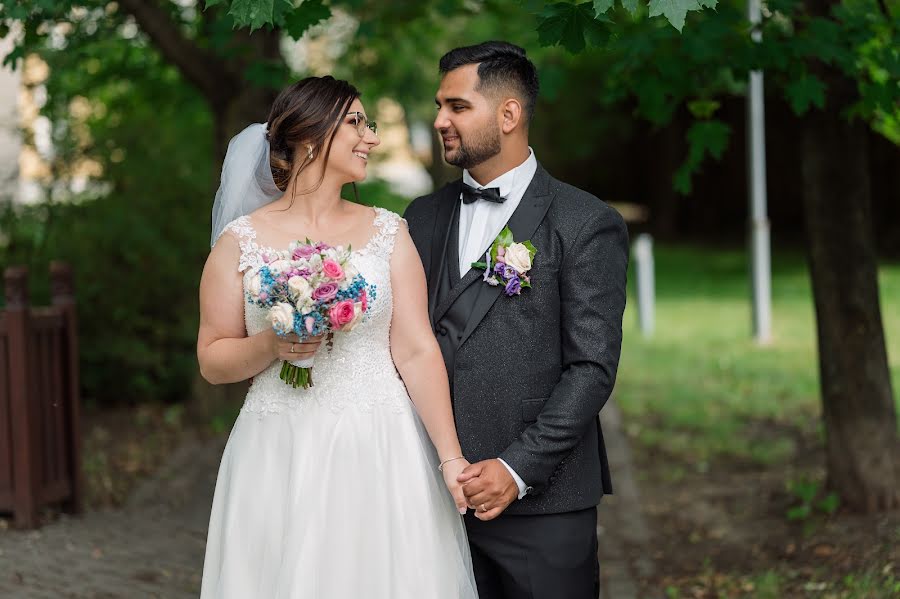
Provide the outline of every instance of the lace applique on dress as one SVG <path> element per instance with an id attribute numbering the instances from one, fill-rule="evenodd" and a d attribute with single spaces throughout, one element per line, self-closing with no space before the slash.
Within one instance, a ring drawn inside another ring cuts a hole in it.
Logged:
<path id="1" fill-rule="evenodd" d="M 241 250 L 238 271 L 243 273 L 250 268 L 258 268 L 263 264 L 261 247 L 256 243 L 256 232 L 250 222 L 250 217 L 246 215 L 238 218 L 228 224 L 223 230 L 219 237 L 227 232 L 231 232 L 237 239 Z"/>

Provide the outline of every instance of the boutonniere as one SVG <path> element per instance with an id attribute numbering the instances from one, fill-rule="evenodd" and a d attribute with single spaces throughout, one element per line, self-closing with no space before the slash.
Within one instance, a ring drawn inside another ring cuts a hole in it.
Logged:
<path id="1" fill-rule="evenodd" d="M 504 285 L 504 293 L 508 296 L 519 295 L 522 288 L 531 288 L 530 279 L 528 273 L 531 269 L 537 251 L 531 241 L 515 242 L 511 230 L 505 226 L 486 253 L 484 262 L 473 262 L 470 267 L 485 269 L 483 280 L 491 286 Z"/>

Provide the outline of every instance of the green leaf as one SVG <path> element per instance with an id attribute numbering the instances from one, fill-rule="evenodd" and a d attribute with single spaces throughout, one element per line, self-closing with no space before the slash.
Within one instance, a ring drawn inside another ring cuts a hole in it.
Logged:
<path id="1" fill-rule="evenodd" d="M 530 253 L 532 260 L 536 254 L 537 251 L 535 247 L 531 242 L 530 240 L 526 240 L 523 244 L 529 251 L 529 252 Z"/>
<path id="2" fill-rule="evenodd" d="M 711 156 L 717 160 L 720 159 L 729 142 L 731 129 L 726 123 L 716 120 L 695 122 L 690 128 L 686 136 L 689 144 L 689 150 L 687 159 L 677 170 L 673 178 L 673 185 L 678 192 L 684 195 L 690 194 L 692 188 L 691 178 L 693 174 L 699 171 L 700 167 L 707 156 Z"/>
<path id="3" fill-rule="evenodd" d="M 622 5 L 632 16 L 636 16 L 638 12 L 639 8 L 638 0 L 621 0 Z"/>
<path id="4" fill-rule="evenodd" d="M 826 497 L 819 502 L 817 506 L 821 511 L 829 515 L 834 515 L 840 504 L 839 496 L 835 493 L 829 493 Z"/>
<path id="5" fill-rule="evenodd" d="M 725 122 L 713 120 L 694 123 L 689 130 L 687 136 L 690 146 L 690 154 L 698 154 L 701 159 L 707 153 L 711 155 L 716 159 L 720 159 L 729 142 L 731 129 Z"/>
<path id="6" fill-rule="evenodd" d="M 810 517 L 810 509 L 808 505 L 802 505 L 789 509 L 786 515 L 788 520 L 804 520 Z"/>
<path id="7" fill-rule="evenodd" d="M 211 7 L 222 4 L 224 0 L 205 0 L 204 5 L 204 10 L 205 10 Z"/>
<path id="8" fill-rule="evenodd" d="M 662 15 L 667 19 L 674 28 L 681 32 L 685 22 L 685 18 L 688 11 L 696 10 L 700 10 L 701 6 L 697 0 L 650 0 L 649 7 L 649 16 L 652 17 Z"/>
<path id="9" fill-rule="evenodd" d="M 539 18 L 539 24 L 537 29 L 540 45 L 545 46 L 552 46 L 560 44 L 571 53 L 576 54 L 585 49 L 585 40 L 593 46 L 600 46 L 605 44 L 609 37 L 609 31 L 603 23 L 611 22 L 605 15 L 596 15 L 593 2 L 586 2 L 576 4 L 560 2 L 546 6 Z"/>
<path id="10" fill-rule="evenodd" d="M 471 268 L 480 269 L 486 269 L 488 265 L 484 262 L 472 262 L 470 266 Z"/>
<path id="11" fill-rule="evenodd" d="M 324 20 L 328 19 L 331 15 L 331 11 L 329 7 L 325 6 L 321 0 L 305 0 L 301 5 L 293 10 L 286 13 L 284 19 L 284 26 L 289 36 L 295 40 L 299 40 L 310 27 Z"/>
<path id="12" fill-rule="evenodd" d="M 713 100 L 696 100 L 688 102 L 687 106 L 693 116 L 699 119 L 709 119 L 721 105 L 720 102 Z"/>
<path id="13" fill-rule="evenodd" d="M 509 246 L 515 242 L 514 237 L 512 232 L 507 225 L 500 233 L 497 238 L 495 245 Z"/>
<path id="14" fill-rule="evenodd" d="M 274 23 L 275 8 L 274 4 L 276 0 L 233 0 L 228 14 L 232 16 L 237 27 L 249 26 L 251 32 L 264 26 L 265 25 Z"/>
<path id="15" fill-rule="evenodd" d="M 793 79 L 786 87 L 785 92 L 790 102 L 793 111 L 799 116 L 804 115 L 813 104 L 821 110 L 825 103 L 825 86 L 823 82 L 814 75 L 804 74 L 803 76 Z"/>
<path id="16" fill-rule="evenodd" d="M 602 15 L 612 8 L 615 0 L 593 0 L 593 6 L 596 16 Z"/>

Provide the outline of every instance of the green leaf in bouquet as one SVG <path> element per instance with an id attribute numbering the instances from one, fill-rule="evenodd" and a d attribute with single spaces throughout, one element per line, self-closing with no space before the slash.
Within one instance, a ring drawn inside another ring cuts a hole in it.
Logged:
<path id="1" fill-rule="evenodd" d="M 472 268 L 483 269 L 487 269 L 487 264 L 484 262 L 474 262 L 469 266 Z"/>
<path id="2" fill-rule="evenodd" d="M 528 240 L 527 240 L 522 244 L 529 250 L 530 256 L 533 259 L 536 254 L 537 251 L 534 245 Z"/>
<path id="3" fill-rule="evenodd" d="M 532 288 L 531 283 L 523 279 L 521 279 L 520 282 L 520 286 L 523 288 Z"/>
<path id="4" fill-rule="evenodd" d="M 497 238 L 495 245 L 499 244 L 503 246 L 508 246 L 514 243 L 514 238 L 512 232 L 507 225 L 500 233 Z"/>

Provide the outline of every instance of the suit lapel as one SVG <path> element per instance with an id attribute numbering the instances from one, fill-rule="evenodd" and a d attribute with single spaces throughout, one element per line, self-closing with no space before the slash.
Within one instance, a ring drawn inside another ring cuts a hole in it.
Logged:
<path id="1" fill-rule="evenodd" d="M 458 221 L 458 202 L 461 186 L 461 180 L 446 186 L 438 199 L 432 238 L 431 261 L 429 272 L 428 287 L 429 291 L 428 298 L 429 312 L 432 317 L 431 322 L 435 322 L 434 316 L 441 279 L 447 263 L 446 258 L 450 243 L 452 222 L 455 217 Z M 458 240 L 454 245 L 458 244 Z"/>
<path id="2" fill-rule="evenodd" d="M 538 168 L 528 188 L 507 224 L 513 233 L 514 239 L 518 242 L 530 239 L 545 216 L 553 197 L 550 191 L 550 176 L 538 163 Z M 492 287 L 482 282 L 485 288 L 472 290 L 472 292 L 480 292 L 473 308 L 467 320 L 467 325 L 459 342 L 460 347 L 474 330 L 503 291 L 501 286 Z M 473 269 L 468 272 L 435 309 L 433 322 L 440 320 L 458 297 L 477 281 L 481 281 L 484 273 L 479 269 Z"/>

